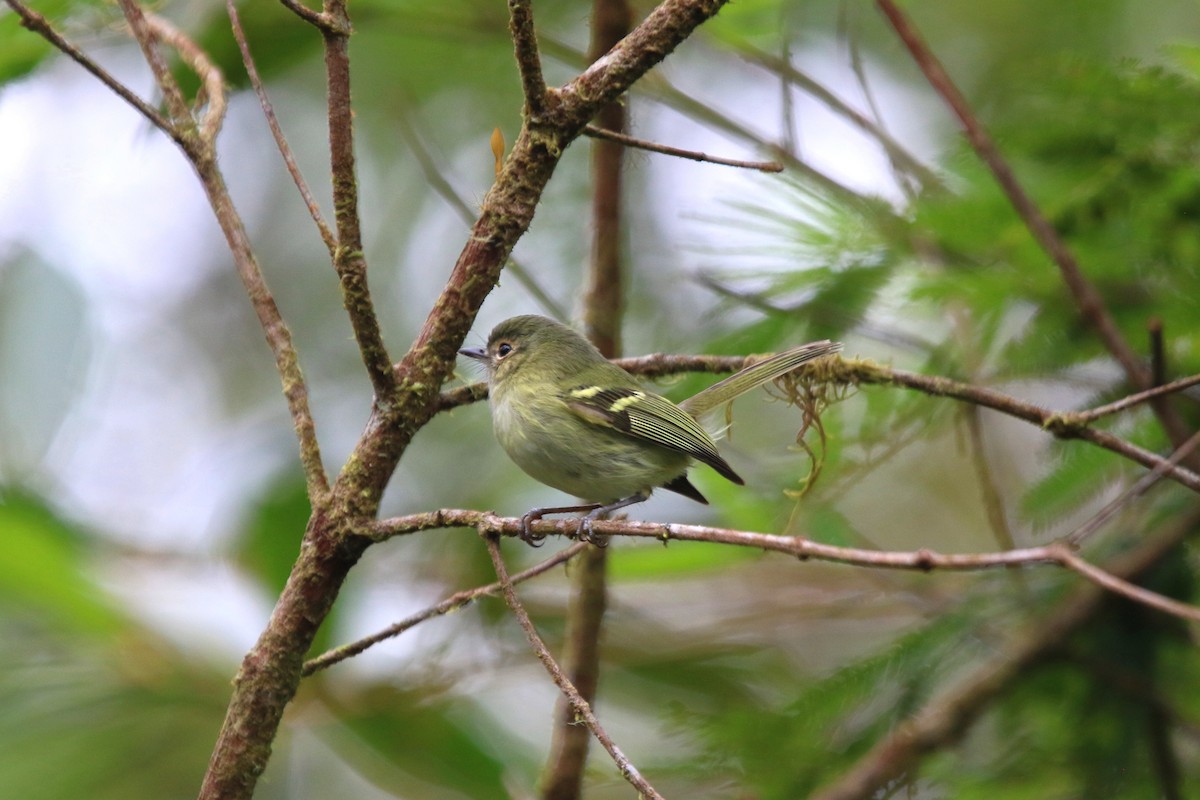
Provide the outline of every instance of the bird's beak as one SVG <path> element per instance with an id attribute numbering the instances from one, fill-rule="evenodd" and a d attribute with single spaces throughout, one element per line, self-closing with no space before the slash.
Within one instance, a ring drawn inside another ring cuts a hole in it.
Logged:
<path id="1" fill-rule="evenodd" d="M 458 351 L 460 354 L 484 363 L 488 362 L 490 360 L 486 351 L 482 348 L 463 348 Z"/>

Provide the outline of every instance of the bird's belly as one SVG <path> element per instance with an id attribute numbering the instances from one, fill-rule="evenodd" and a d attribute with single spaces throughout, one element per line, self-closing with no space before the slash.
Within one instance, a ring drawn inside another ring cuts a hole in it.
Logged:
<path id="1" fill-rule="evenodd" d="M 494 404 L 494 422 L 497 438 L 511 459 L 525 472 L 542 483 L 588 501 L 607 503 L 641 492 L 647 492 L 681 475 L 687 470 L 690 460 L 687 455 L 580 420 L 573 420 L 563 433 L 552 429 L 536 418 L 523 418 L 511 403 Z"/>

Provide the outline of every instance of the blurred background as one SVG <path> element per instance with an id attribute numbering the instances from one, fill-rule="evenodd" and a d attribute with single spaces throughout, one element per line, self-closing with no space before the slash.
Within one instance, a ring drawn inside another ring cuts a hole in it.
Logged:
<path id="1" fill-rule="evenodd" d="M 0 797 L 194 797 L 221 721 L 238 661 L 260 632 L 295 556 L 308 512 L 294 438 L 272 360 L 199 186 L 177 149 L 83 70 L 50 50 L 6 8 L 0 19 L 0 562 Z M 1087 408 L 1130 391 L 1063 287 L 881 15 L 867 2 L 745 0 L 729 5 L 628 97 L 632 135 L 730 158 L 786 160 L 779 176 L 630 152 L 626 160 L 627 352 L 761 353 L 813 338 L 842 338 L 849 355 L 986 385 L 1055 409 Z M 972 574 L 891 574 L 702 545 L 614 543 L 599 714 L 621 747 L 667 797 L 795 798 L 837 778 L 901 717 L 1004 654 L 1081 583 L 1047 568 Z M 1200 14 L 1191 0 L 959 3 L 908 3 L 914 20 L 994 136 L 1019 177 L 1077 255 L 1133 347 L 1145 353 L 1149 319 L 1163 322 L 1169 378 L 1200 372 Z M 636 516 L 805 535 L 833 544 L 963 552 L 1045 543 L 1071 530 L 1142 473 L 1116 456 L 992 413 L 891 388 L 862 387 L 825 412 L 820 477 L 799 500 L 812 462 L 791 440 L 801 421 L 794 408 L 753 397 L 739 401 L 727 454 L 749 485 L 736 488 L 701 468 L 694 477 L 712 506 L 656 496 Z M 256 797 L 519 798 L 534 796 L 557 694 L 498 598 L 432 621 L 302 683 Z M 492 176 L 491 129 L 515 139 L 522 109 L 504 5 L 476 0 L 355 0 L 352 52 L 360 185 L 373 298 L 392 354 L 404 352 L 449 273 Z M 1115 602 L 986 706 L 964 737 L 929 757 L 902 797 L 1187 797 L 1200 790 L 1200 709 L 1194 627 Z M 371 395 L 324 248 L 284 169 L 244 75 L 221 3 L 171 1 L 158 6 L 219 62 L 233 88 L 219 156 L 301 357 L 326 467 L 335 474 L 365 423 Z M 516 514 L 563 499 L 515 470 L 494 443 L 483 405 L 441 415 L 417 438 L 388 487 L 385 516 L 453 505 Z M 433 531 L 374 547 L 354 572 L 317 644 L 321 650 L 369 634 L 454 592 L 495 578 L 473 531 Z M 485 305 L 470 345 L 514 312 L 575 319 L 589 240 L 588 141 L 568 150 L 502 284 Z M 321 38 L 276 3 L 240 7 L 255 57 L 301 167 L 320 199 L 328 196 Z M 114 75 L 153 101 L 151 79 L 114 6 L 55 0 L 34 5 Z M 1089 559 L 1127 550 L 1196 507 L 1184 490 L 1168 485 L 1130 507 L 1087 548 Z M 535 4 L 548 82 L 568 81 L 584 64 L 589 12 L 577 2 Z M 570 579 L 561 568 L 521 588 L 552 647 L 561 635 Z M 1194 601 L 1195 551 L 1184 543 L 1148 581 L 1158 590 Z M 1153 415 L 1138 410 L 1105 425 L 1157 452 L 1168 447 Z M 629 789 L 605 757 L 592 758 L 587 797 L 629 797 Z M 695 377 L 659 384 L 677 400 L 711 379 Z M 535 552 L 505 543 L 514 570 L 546 555 Z"/>

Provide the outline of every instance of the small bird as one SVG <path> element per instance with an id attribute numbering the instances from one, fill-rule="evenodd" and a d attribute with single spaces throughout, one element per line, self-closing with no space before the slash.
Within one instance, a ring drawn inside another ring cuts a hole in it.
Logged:
<path id="1" fill-rule="evenodd" d="M 532 533 L 531 523 L 547 514 L 589 511 L 580 523 L 580 538 L 602 546 L 604 542 L 591 534 L 592 521 L 618 509 L 647 500 L 655 488 L 665 488 L 707 505 L 707 500 L 686 477 L 693 460 L 705 463 L 736 485 L 745 483 L 718 451 L 713 439 L 696 418 L 814 359 L 840 351 L 842 344 L 825 340 L 796 347 L 752 365 L 678 404 L 644 389 L 632 375 L 605 359 L 591 343 L 571 328 L 539 315 L 522 315 L 500 322 L 491 332 L 486 348 L 464 348 L 458 352 L 486 366 L 495 437 L 511 459 L 524 471 L 538 481 L 587 501 L 584 505 L 536 508 L 522 516 L 522 539 L 536 547 L 545 536 Z"/>

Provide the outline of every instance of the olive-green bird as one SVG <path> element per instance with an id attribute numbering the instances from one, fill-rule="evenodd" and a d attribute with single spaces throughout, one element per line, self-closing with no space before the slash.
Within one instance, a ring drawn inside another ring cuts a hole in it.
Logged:
<path id="1" fill-rule="evenodd" d="M 538 481 L 587 501 L 586 505 L 534 508 L 522 517 L 524 540 L 534 545 L 544 537 L 531 532 L 530 523 L 546 514 L 589 510 L 580 525 L 580 538 L 599 543 L 591 534 L 591 522 L 610 512 L 646 500 L 655 488 L 665 488 L 707 505 L 707 500 L 688 480 L 687 471 L 694 459 L 704 463 L 735 484 L 745 483 L 720 454 L 712 437 L 697 421 L 700 416 L 816 358 L 838 352 L 843 345 L 826 340 L 795 347 L 745 368 L 677 405 L 643 388 L 632 375 L 605 359 L 593 345 L 573 329 L 540 315 L 522 315 L 503 321 L 491 331 L 486 349 L 464 348 L 458 352 L 483 364 L 487 369 L 494 432 L 503 449 L 520 468 Z"/>

